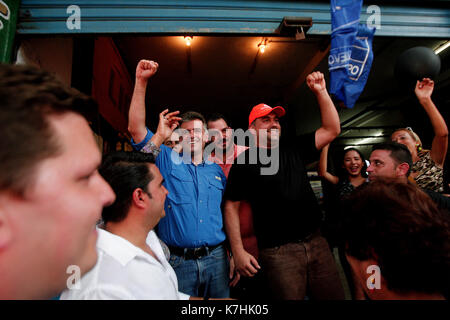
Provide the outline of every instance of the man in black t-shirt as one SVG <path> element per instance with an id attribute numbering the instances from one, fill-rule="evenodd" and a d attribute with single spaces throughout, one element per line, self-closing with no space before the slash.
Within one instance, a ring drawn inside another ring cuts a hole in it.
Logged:
<path id="1" fill-rule="evenodd" d="M 307 84 L 316 97 L 320 108 L 322 125 L 318 130 L 297 139 L 295 143 L 285 143 L 279 140 L 281 129 L 278 119 L 286 113 L 282 107 L 272 108 L 264 103 L 254 107 L 249 116 L 249 128 L 254 134 L 256 146 L 248 149 L 237 158 L 228 178 L 225 196 L 225 224 L 237 270 L 243 276 L 252 277 L 261 269 L 273 297 L 277 299 L 304 299 L 308 287 L 308 295 L 314 299 L 343 299 L 344 294 L 333 257 L 326 241 L 320 234 L 319 229 L 321 218 L 319 207 L 307 177 L 305 165 L 308 161 L 319 157 L 318 151 L 333 140 L 340 132 L 339 116 L 334 105 L 327 92 L 323 73 L 315 72 L 307 76 Z M 247 200 L 251 205 L 254 216 L 254 227 L 260 251 L 259 262 L 243 248 L 240 234 L 238 209 L 242 200 Z"/>

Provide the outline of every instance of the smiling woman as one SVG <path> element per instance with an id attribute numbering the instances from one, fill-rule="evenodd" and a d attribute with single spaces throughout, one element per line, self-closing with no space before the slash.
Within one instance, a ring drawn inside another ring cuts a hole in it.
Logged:
<path id="1" fill-rule="evenodd" d="M 342 166 L 339 175 L 334 175 L 328 172 L 328 156 L 329 144 L 322 149 L 320 158 L 318 171 L 319 175 L 329 182 L 337 186 L 337 192 L 340 198 L 347 196 L 357 187 L 366 182 L 367 175 L 366 173 L 367 165 L 361 152 L 355 148 L 346 148 L 342 160 Z"/>
<path id="2" fill-rule="evenodd" d="M 329 145 L 323 148 L 320 156 L 318 172 L 321 177 L 336 187 L 334 196 L 329 197 L 328 201 L 329 205 L 326 211 L 326 217 L 323 229 L 325 235 L 331 246 L 337 246 L 339 257 L 345 273 L 346 278 L 352 291 L 353 298 L 362 297 L 362 292 L 359 287 L 355 285 L 356 281 L 345 258 L 344 254 L 345 250 L 341 245 L 338 226 L 342 223 L 341 218 L 342 214 L 341 209 L 341 202 L 348 197 L 359 187 L 363 185 L 367 182 L 367 165 L 363 155 L 358 149 L 351 147 L 344 150 L 341 167 L 337 176 L 330 173 L 327 168 Z"/>
<path id="3" fill-rule="evenodd" d="M 425 77 L 422 81 L 417 81 L 415 89 L 415 93 L 421 105 L 426 112 L 431 122 L 434 132 L 434 136 L 431 150 L 423 150 L 421 141 L 417 134 L 409 127 L 396 130 L 391 137 L 392 140 L 407 146 L 412 156 L 413 164 L 411 171 L 411 176 L 419 187 L 439 192 L 443 192 L 443 168 L 448 146 L 448 129 L 444 119 L 433 102 L 431 97 L 434 87 L 434 81 Z"/>

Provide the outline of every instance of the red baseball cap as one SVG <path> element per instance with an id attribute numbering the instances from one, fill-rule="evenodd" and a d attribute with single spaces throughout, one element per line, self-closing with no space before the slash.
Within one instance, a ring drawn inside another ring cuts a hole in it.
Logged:
<path id="1" fill-rule="evenodd" d="M 253 107 L 252 111 L 250 112 L 249 119 L 249 126 L 250 126 L 252 122 L 258 118 L 264 117 L 272 112 L 273 112 L 279 117 L 281 117 L 285 115 L 285 110 L 282 106 L 277 106 L 273 108 L 268 105 L 262 103 Z"/>

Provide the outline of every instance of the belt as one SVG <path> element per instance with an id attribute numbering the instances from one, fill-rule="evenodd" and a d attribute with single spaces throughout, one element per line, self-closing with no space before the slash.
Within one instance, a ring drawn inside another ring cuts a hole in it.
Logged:
<path id="1" fill-rule="evenodd" d="M 168 246 L 171 254 L 173 254 L 182 257 L 186 260 L 193 260 L 198 259 L 202 257 L 207 256 L 215 249 L 221 246 L 223 244 L 221 243 L 218 244 L 213 246 L 204 246 L 196 248 L 183 248 L 171 246 Z"/>
<path id="2" fill-rule="evenodd" d="M 308 234 L 301 238 L 285 239 L 285 240 L 272 243 L 270 243 L 266 245 L 259 243 L 260 247 L 258 248 L 262 249 L 265 249 L 283 246 L 289 243 L 304 243 L 308 242 L 313 238 L 316 236 L 320 236 L 321 234 L 320 230 L 318 229 Z"/>

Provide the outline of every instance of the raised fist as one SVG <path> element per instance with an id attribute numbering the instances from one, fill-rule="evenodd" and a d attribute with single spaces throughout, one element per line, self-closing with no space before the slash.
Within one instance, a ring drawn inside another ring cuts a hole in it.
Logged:
<path id="1" fill-rule="evenodd" d="M 158 63 L 153 61 L 147 60 L 140 60 L 137 66 L 136 71 L 136 78 L 139 79 L 143 80 L 147 80 L 155 74 L 158 68 Z"/>
<path id="2" fill-rule="evenodd" d="M 324 79 L 324 75 L 320 72 L 313 72 L 307 76 L 306 81 L 309 88 L 316 94 L 324 90 L 326 90 L 326 84 Z"/>

